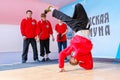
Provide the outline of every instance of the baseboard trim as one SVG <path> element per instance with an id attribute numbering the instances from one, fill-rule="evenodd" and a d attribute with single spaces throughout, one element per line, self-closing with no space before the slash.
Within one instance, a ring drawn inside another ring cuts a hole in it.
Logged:
<path id="1" fill-rule="evenodd" d="M 120 59 L 107 58 L 93 58 L 93 61 L 100 62 L 120 62 Z"/>

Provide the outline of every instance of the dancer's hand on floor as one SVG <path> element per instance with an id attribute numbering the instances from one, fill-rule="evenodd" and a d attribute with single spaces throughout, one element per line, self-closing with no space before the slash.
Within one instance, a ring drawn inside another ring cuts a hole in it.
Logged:
<path id="1" fill-rule="evenodd" d="M 65 69 L 64 68 L 60 68 L 59 72 L 65 72 Z"/>

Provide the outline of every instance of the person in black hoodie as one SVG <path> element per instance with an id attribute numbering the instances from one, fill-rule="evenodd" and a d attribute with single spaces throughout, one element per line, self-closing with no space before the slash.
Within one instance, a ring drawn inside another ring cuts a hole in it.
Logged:
<path id="1" fill-rule="evenodd" d="M 89 70 L 93 68 L 93 63 L 92 56 L 91 52 L 93 45 L 89 37 L 89 31 L 90 25 L 88 17 L 85 10 L 82 5 L 82 4 L 79 3 L 75 5 L 75 9 L 74 12 L 73 17 L 71 17 L 57 10 L 50 6 L 44 11 L 46 14 L 51 11 L 52 11 L 52 16 L 58 19 L 59 19 L 64 22 L 75 32 L 75 36 L 71 39 L 70 44 L 69 46 L 62 51 L 60 52 L 59 57 L 59 64 L 60 72 L 64 72 L 65 71 L 64 66 L 64 59 L 69 55 L 71 55 L 70 61 L 69 61 L 71 65 L 75 65 L 79 64 L 79 66 L 87 70 Z M 73 53 L 75 54 L 72 54 Z"/>

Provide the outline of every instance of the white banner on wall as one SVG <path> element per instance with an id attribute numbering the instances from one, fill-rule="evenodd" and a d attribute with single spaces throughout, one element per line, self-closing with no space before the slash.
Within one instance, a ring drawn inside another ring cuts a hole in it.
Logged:
<path id="1" fill-rule="evenodd" d="M 120 45 L 119 47 L 120 41 L 120 26 L 119 28 L 120 22 L 119 23 L 120 19 L 120 14 L 119 16 L 120 10 L 118 9 L 120 6 L 119 4 L 120 2 L 119 0 L 113 1 L 115 0 L 106 0 L 102 1 L 98 0 L 90 1 L 92 0 L 77 0 L 77 2 L 75 2 L 64 7 L 60 9 L 61 11 L 70 16 L 72 16 L 72 15 L 74 11 L 74 5 L 78 3 L 82 3 L 87 13 L 91 23 L 91 30 L 90 28 L 91 33 L 90 35 L 94 46 L 92 51 L 93 57 L 102 58 L 120 58 Z"/>

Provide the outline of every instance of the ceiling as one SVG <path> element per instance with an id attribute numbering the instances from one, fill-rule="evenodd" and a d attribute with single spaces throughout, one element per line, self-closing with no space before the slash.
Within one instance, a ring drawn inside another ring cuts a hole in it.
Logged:
<path id="1" fill-rule="evenodd" d="M 40 1 L 48 3 L 59 7 L 60 8 L 66 5 L 76 1 L 77 0 L 40 0 Z"/>

